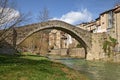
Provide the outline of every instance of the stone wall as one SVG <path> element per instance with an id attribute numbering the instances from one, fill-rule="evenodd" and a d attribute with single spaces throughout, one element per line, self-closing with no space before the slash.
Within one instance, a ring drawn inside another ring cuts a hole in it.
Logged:
<path id="1" fill-rule="evenodd" d="M 4 54 L 13 55 L 17 53 L 17 50 L 16 50 L 12 48 L 6 48 L 8 49 L 4 48 L 0 48 L 0 54 Z"/>
<path id="2" fill-rule="evenodd" d="M 116 23 L 115 27 L 115 30 L 116 38 L 119 44 L 117 46 L 117 51 L 119 51 L 120 53 L 120 12 L 118 13 L 116 13 L 115 16 L 115 22 L 116 20 L 115 25 Z"/>
<path id="3" fill-rule="evenodd" d="M 120 54 L 116 54 L 118 55 L 114 56 L 114 62 L 120 62 Z"/>
<path id="4" fill-rule="evenodd" d="M 103 51 L 103 44 L 105 40 L 109 40 L 109 35 L 105 33 L 95 33 L 97 34 L 92 34 L 92 46 L 90 50 L 88 51 L 87 60 L 106 60 L 104 61 L 108 60 L 108 56 L 104 54 L 106 53 Z M 118 52 L 117 55 L 116 54 L 113 58 L 114 62 L 120 62 L 120 55 Z"/>
<path id="5" fill-rule="evenodd" d="M 71 57 L 76 57 L 85 58 L 85 52 L 84 48 L 72 48 L 74 49 L 70 49 L 69 54 Z"/>
<path id="6" fill-rule="evenodd" d="M 4 42 L 0 44 L 0 54 L 6 54 L 13 55 L 17 53 L 17 50 L 12 46 L 6 42 Z"/>
<path id="7" fill-rule="evenodd" d="M 107 40 L 107 34 L 105 33 L 94 33 L 96 34 L 92 34 L 92 46 L 90 50 L 88 51 L 87 60 L 95 60 L 98 59 L 96 60 L 101 59 L 105 58 L 105 54 L 103 50 L 103 44 L 105 40 L 106 38 Z"/>
<path id="8" fill-rule="evenodd" d="M 53 49 L 53 51 L 52 49 L 50 53 L 47 54 L 57 55 L 61 55 L 63 56 L 67 55 L 67 49 Z"/>
<path id="9" fill-rule="evenodd" d="M 51 52 L 47 54 L 57 55 L 64 56 L 76 57 L 83 58 L 85 57 L 85 52 L 84 48 L 73 48 L 71 49 L 57 49 L 51 50 Z"/>

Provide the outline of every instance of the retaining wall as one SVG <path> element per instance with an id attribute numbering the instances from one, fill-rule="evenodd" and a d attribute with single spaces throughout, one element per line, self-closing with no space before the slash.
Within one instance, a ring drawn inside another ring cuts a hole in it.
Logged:
<path id="1" fill-rule="evenodd" d="M 71 49 L 57 49 L 51 50 L 51 52 L 47 54 L 57 55 L 64 56 L 78 57 L 83 58 L 85 57 L 85 52 L 84 48 L 73 48 Z"/>

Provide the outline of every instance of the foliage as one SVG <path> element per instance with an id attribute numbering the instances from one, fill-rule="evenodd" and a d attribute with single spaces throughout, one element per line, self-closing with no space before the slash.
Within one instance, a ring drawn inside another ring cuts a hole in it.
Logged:
<path id="1" fill-rule="evenodd" d="M 82 48 L 82 45 L 81 44 L 77 44 L 76 48 L 77 47 L 78 48 Z"/>
<path id="2" fill-rule="evenodd" d="M 108 56 L 109 57 L 113 55 L 115 54 L 113 54 L 114 52 L 113 51 L 116 45 L 117 45 L 117 41 L 114 37 L 113 39 L 110 35 L 109 40 L 104 41 L 103 45 L 103 49 L 104 51 Z"/>
<path id="3" fill-rule="evenodd" d="M 113 47 L 117 46 L 115 45 L 118 44 L 117 39 L 115 39 L 110 36 L 109 38 L 111 42 L 111 46 Z"/>
<path id="4" fill-rule="evenodd" d="M 21 55 L 27 55 L 25 56 L 29 55 L 33 55 L 33 53 L 29 52 L 19 52 L 21 53 L 17 53 Z"/>
<path id="5" fill-rule="evenodd" d="M 105 41 L 103 44 L 103 48 L 105 53 L 107 52 L 108 47 L 110 47 L 109 44 L 110 46 L 110 42 L 109 41 Z"/>
<path id="6" fill-rule="evenodd" d="M 87 80 L 85 76 L 81 75 L 80 73 L 69 68 L 59 63 L 52 62 L 47 59 L 48 58 L 37 56 L 37 55 L 21 56 L 10 56 L 0 55 L 0 80 Z"/>

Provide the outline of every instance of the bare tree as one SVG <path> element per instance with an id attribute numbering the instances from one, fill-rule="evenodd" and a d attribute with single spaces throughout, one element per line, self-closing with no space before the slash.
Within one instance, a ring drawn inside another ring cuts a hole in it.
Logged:
<path id="1" fill-rule="evenodd" d="M 44 7 L 42 11 L 39 11 L 39 13 L 37 17 L 38 21 L 43 22 L 48 21 L 50 19 L 49 14 L 49 12 L 47 8 L 45 6 L 45 9 Z"/>
<path id="2" fill-rule="evenodd" d="M 9 1 L 11 0 L 0 0 L 0 42 L 4 41 L 7 36 L 9 36 L 9 31 L 13 28 L 19 24 L 24 20 L 25 20 L 25 16 L 27 16 L 21 13 L 17 10 L 15 9 L 16 8 L 11 5 L 15 5 Z"/>
<path id="3" fill-rule="evenodd" d="M 39 23 L 40 22 L 45 22 L 49 20 L 50 19 L 49 14 L 49 12 L 47 8 L 45 7 L 41 10 L 43 11 L 39 11 L 39 13 L 37 17 Z M 48 34 L 50 30 L 43 30 L 45 31 L 41 31 L 39 38 L 39 48 L 38 49 L 40 50 L 38 50 L 40 54 L 42 53 L 42 49 L 45 48 L 44 44 L 45 46 L 44 39 L 44 35 L 45 33 Z"/>

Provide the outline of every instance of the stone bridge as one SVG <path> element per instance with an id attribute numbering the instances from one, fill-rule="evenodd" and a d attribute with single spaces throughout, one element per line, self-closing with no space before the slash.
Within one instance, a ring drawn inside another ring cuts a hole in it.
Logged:
<path id="1" fill-rule="evenodd" d="M 69 34 L 73 37 L 80 43 L 81 43 L 85 50 L 85 55 L 86 53 L 85 57 L 90 60 L 91 59 L 99 59 L 102 52 L 102 46 L 100 46 L 104 43 L 101 41 L 105 41 L 103 40 L 104 38 L 103 36 L 106 34 L 93 34 L 89 32 L 79 28 L 75 26 L 62 21 L 54 20 L 49 21 L 40 23 L 39 23 L 28 25 L 15 28 L 14 28 L 8 33 L 13 35 L 11 36 L 13 37 L 8 38 L 7 40 L 8 40 L 7 42 L 12 44 L 13 46 L 17 46 L 21 43 L 27 38 L 33 34 L 39 31 L 47 29 L 55 29 L 63 31 Z"/>
<path id="2" fill-rule="evenodd" d="M 16 27 L 17 37 L 16 45 L 18 45 L 22 42 L 28 37 L 37 32 L 45 29 L 55 29 L 63 31 L 69 34 L 73 37 L 79 42 L 81 43 L 84 48 L 90 48 L 91 46 L 91 33 L 87 31 L 84 30 L 72 25 L 65 22 L 56 20 L 51 20 L 53 21 L 50 21 L 39 23 L 28 25 L 17 28 Z"/>

